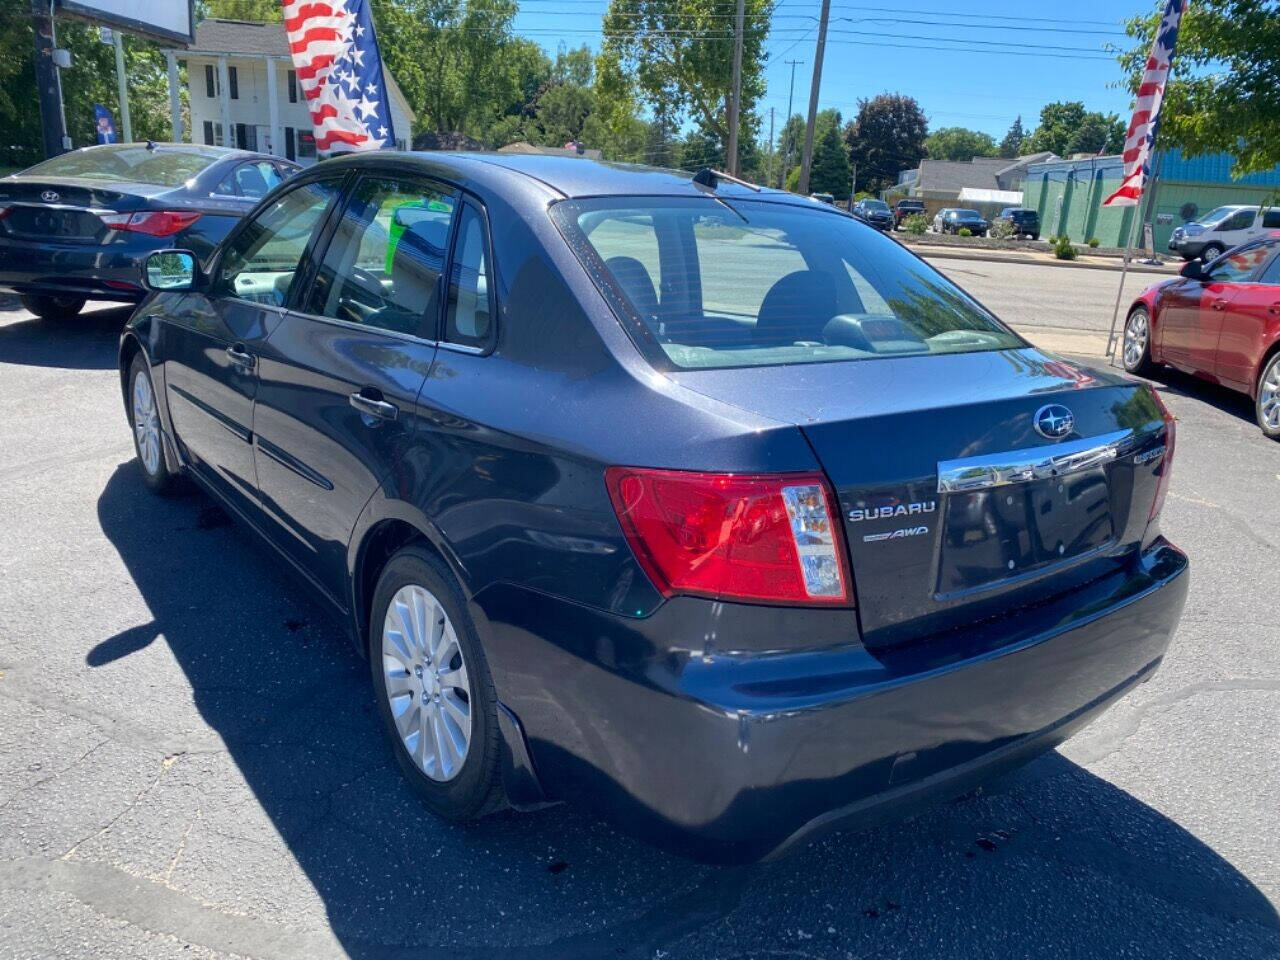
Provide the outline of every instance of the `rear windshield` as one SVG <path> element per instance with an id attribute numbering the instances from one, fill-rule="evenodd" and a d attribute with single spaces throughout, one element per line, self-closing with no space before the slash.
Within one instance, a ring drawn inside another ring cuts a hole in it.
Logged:
<path id="1" fill-rule="evenodd" d="M 560 202 L 552 209 L 558 225 L 651 361 L 662 367 L 709 368 L 824 362 L 894 356 L 998 350 L 1026 345 L 950 281 L 893 241 L 849 216 L 821 208 L 748 200 L 720 201 L 709 198 L 609 198 Z"/>
<path id="2" fill-rule="evenodd" d="M 216 159 L 203 151 L 165 148 L 150 151 L 143 144 L 113 147 L 94 148 L 67 153 L 43 162 L 23 172 L 23 176 L 66 177 L 152 184 L 176 188 L 201 172 Z"/>

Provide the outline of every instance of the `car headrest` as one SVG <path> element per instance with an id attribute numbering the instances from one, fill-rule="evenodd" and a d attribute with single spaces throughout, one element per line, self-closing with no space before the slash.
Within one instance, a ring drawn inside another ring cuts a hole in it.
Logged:
<path id="1" fill-rule="evenodd" d="M 633 257 L 625 256 L 614 256 L 605 261 L 605 265 L 631 301 L 638 312 L 645 317 L 653 317 L 658 314 L 659 302 L 654 284 L 648 271 L 641 261 Z"/>
<path id="2" fill-rule="evenodd" d="M 824 327 L 837 312 L 837 295 L 833 278 L 824 271 L 803 270 L 788 274 L 776 282 L 766 294 L 760 308 L 753 336 L 754 344 L 768 346 L 785 345 L 800 341 L 821 342 Z"/>

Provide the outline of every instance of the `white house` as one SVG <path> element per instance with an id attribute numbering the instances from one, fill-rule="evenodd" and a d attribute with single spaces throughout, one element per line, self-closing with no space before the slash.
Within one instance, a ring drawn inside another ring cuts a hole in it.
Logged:
<path id="1" fill-rule="evenodd" d="M 193 43 L 186 50 L 167 50 L 173 141 L 185 140 L 180 109 L 178 64 L 185 60 L 192 127 L 190 141 L 263 151 L 308 165 L 317 159 L 312 123 L 305 99 L 298 85 L 283 24 L 208 18 L 197 24 Z M 384 70 L 397 149 L 404 149 L 411 140 L 414 115 L 393 77 Z"/>

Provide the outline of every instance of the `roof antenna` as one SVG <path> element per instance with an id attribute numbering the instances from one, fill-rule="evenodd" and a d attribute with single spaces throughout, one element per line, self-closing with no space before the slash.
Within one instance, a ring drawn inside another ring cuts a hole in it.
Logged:
<path id="1" fill-rule="evenodd" d="M 763 187 L 719 170 L 713 170 L 707 166 L 695 172 L 692 179 L 694 183 L 713 190 L 717 188 L 719 180 L 726 180 L 748 188 L 756 192 L 761 192 Z"/>

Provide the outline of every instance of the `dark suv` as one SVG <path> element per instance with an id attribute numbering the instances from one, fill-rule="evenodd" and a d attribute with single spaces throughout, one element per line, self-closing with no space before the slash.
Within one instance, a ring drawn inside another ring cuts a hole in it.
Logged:
<path id="1" fill-rule="evenodd" d="M 1040 235 L 1040 225 L 1037 211 L 1032 209 L 1010 207 L 1002 210 L 996 222 L 1006 222 L 1011 225 L 1013 237 L 1027 237 L 1033 240 L 1038 240 Z"/>
<path id="2" fill-rule="evenodd" d="M 925 213 L 925 206 L 923 200 L 907 198 L 899 200 L 895 205 L 893 213 L 893 229 L 901 229 L 903 222 L 908 216 Z"/>

